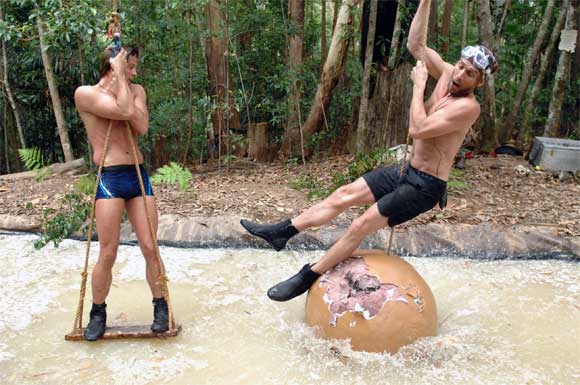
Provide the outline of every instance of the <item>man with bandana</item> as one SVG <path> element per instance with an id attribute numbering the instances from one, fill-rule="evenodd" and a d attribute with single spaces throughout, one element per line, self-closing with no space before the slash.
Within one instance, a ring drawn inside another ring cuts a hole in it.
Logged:
<path id="1" fill-rule="evenodd" d="M 484 84 L 485 77 L 495 72 L 498 65 L 493 53 L 483 45 L 467 46 L 462 50 L 460 59 L 454 64 L 446 63 L 437 52 L 426 46 L 425 39 L 429 16 L 430 0 L 421 0 L 411 25 L 407 47 L 417 61 L 410 75 L 413 85 L 413 94 L 410 109 L 409 132 L 413 142 L 413 154 L 400 177 L 400 166 L 395 165 L 371 171 L 352 183 L 341 187 L 324 200 L 292 219 L 273 224 L 258 224 L 245 220 L 241 221 L 242 226 L 250 233 L 267 241 L 277 250 L 281 250 L 292 236 L 308 228 L 325 224 L 350 207 L 371 204 L 370 208 L 360 217 L 354 220 L 346 232 L 316 264 L 307 264 L 295 275 L 269 289 L 268 295 L 272 300 L 286 301 L 304 293 L 320 275 L 352 255 L 366 236 L 386 226 L 392 227 L 407 221 L 432 208 L 438 203 L 443 207 L 446 199 L 446 183 L 456 155 L 468 131 L 480 116 L 480 106 L 474 95 L 474 90 Z M 425 102 L 426 83 L 429 75 L 438 81 L 429 99 Z"/>

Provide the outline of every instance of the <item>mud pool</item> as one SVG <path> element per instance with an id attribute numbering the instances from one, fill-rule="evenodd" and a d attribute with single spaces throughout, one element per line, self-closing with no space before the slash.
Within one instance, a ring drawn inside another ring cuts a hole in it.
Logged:
<path id="1" fill-rule="evenodd" d="M 270 286 L 294 273 L 305 263 L 320 257 L 321 251 L 279 252 L 250 249 L 185 249 L 160 247 L 168 274 L 176 322 L 184 327 L 179 336 L 171 339 L 101 341 L 94 343 L 64 341 L 64 335 L 71 330 L 78 297 L 85 242 L 66 240 L 56 249 L 51 246 L 39 251 L 32 249 L 36 235 L 0 234 L 0 283 L 3 289 L 0 304 L 0 383 L 5 384 L 284 384 L 539 384 L 572 384 L 580 382 L 580 263 L 557 260 L 525 261 L 483 261 L 453 258 L 406 258 L 428 282 L 437 300 L 440 327 L 438 337 L 422 339 L 404 348 L 396 355 L 354 352 L 345 341 L 327 341 L 316 338 L 314 331 L 304 323 L 304 296 L 288 303 L 273 303 L 264 294 Z M 114 274 L 113 286 L 107 302 L 109 324 L 150 324 L 152 317 L 151 295 L 144 278 L 145 266 L 138 247 L 121 245 Z M 98 243 L 92 243 L 91 267 L 98 253 Z M 84 318 L 86 324 L 90 302 L 89 290 Z"/>

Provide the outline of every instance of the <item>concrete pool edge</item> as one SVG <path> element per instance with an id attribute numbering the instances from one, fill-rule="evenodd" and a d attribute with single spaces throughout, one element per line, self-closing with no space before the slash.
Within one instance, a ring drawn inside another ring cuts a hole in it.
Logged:
<path id="1" fill-rule="evenodd" d="M 472 225 L 468 224 L 429 224 L 402 229 L 396 229 L 393 239 L 392 252 L 401 255 L 428 256 L 458 256 L 477 259 L 560 259 L 580 261 L 580 237 L 560 237 L 556 226 L 539 226 L 517 225 L 507 227 L 495 226 L 491 224 Z M 159 219 L 158 239 L 160 244 L 177 247 L 214 248 L 270 248 L 265 242 L 248 234 L 239 224 L 241 217 L 235 216 L 203 217 L 185 217 L 170 215 L 162 215 Z M 326 250 L 346 229 L 345 225 L 332 224 L 320 228 L 311 229 L 294 237 L 287 245 L 288 250 Z M 23 232 L 38 232 L 40 227 L 23 216 L 12 216 L 2 215 L 0 219 L 0 230 Z M 386 249 L 388 245 L 390 230 L 385 228 L 366 238 L 361 248 L 371 248 Z M 136 244 L 136 238 L 129 223 L 123 223 L 121 230 L 121 243 Z M 72 235 L 72 239 L 86 239 L 82 233 Z"/>

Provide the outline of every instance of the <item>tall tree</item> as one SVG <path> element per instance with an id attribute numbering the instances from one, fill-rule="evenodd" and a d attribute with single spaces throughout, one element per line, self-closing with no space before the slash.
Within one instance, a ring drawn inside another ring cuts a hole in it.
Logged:
<path id="1" fill-rule="evenodd" d="M 326 10 L 327 0 L 322 0 L 321 21 L 321 65 L 322 67 L 326 58 L 327 44 L 327 39 L 326 30 L 327 26 L 326 19 Z"/>
<path id="2" fill-rule="evenodd" d="M 567 47 L 563 42 L 561 37 L 560 55 L 556 72 L 554 84 L 552 92 L 547 121 L 544 130 L 544 136 L 554 137 L 558 135 L 558 129 L 560 126 L 564 96 L 569 78 L 570 72 L 571 53 L 573 53 L 575 41 L 571 44 L 571 48 Z M 578 0 L 571 0 L 567 12 L 565 30 L 571 31 L 575 29 L 577 33 L 578 23 L 577 16 Z"/>
<path id="3" fill-rule="evenodd" d="M 365 51 L 365 57 L 362 80 L 362 91 L 357 129 L 357 153 L 361 153 L 368 148 L 369 132 L 369 128 L 366 120 L 368 112 L 368 106 L 371 84 L 371 69 L 373 62 L 373 55 L 375 44 L 375 36 L 377 16 L 377 12 L 378 0 L 370 0 L 370 8 L 367 37 Z"/>
<path id="4" fill-rule="evenodd" d="M 467 40 L 468 29 L 469 21 L 469 4 L 470 0 L 464 0 L 463 21 L 462 37 L 461 44 L 462 47 L 466 46 Z"/>
<path id="5" fill-rule="evenodd" d="M 549 0 L 544 13 L 540 27 L 533 45 L 528 54 L 523 73 L 516 96 L 509 110 L 510 111 L 504 122 L 503 129 L 501 133 L 501 141 L 503 142 L 512 138 L 512 131 L 517 119 L 520 109 L 533 74 L 540 51 L 546 39 L 552 17 L 555 0 Z"/>
<path id="6" fill-rule="evenodd" d="M 10 105 L 12 109 L 18 132 L 21 146 L 23 148 L 27 147 L 25 139 L 23 127 L 21 121 L 19 110 L 16 103 L 10 86 L 9 77 L 9 69 L 8 64 L 6 43 L 3 38 L 1 44 L 2 54 L 2 58 L 3 78 L 2 82 L 4 86 Z M 0 23 L 4 21 L 4 16 L 2 3 L 0 1 Z"/>
<path id="7" fill-rule="evenodd" d="M 206 7 L 206 21 L 209 32 L 206 47 L 207 68 L 210 88 L 208 92 L 216 106 L 211 115 L 214 138 L 211 139 L 219 144 L 219 151 L 224 145 L 223 140 L 228 134 L 228 129 L 239 128 L 240 124 L 239 112 L 235 109 L 234 100 L 230 96 L 231 77 L 227 59 L 229 53 L 225 10 L 225 6 L 222 0 L 209 0 Z"/>
<path id="8" fill-rule="evenodd" d="M 442 55 L 446 55 L 449 50 L 450 37 L 451 23 L 451 19 L 453 7 L 453 0 L 445 0 L 444 7 L 444 11 L 441 29 L 441 36 L 442 40 L 441 51 L 440 51 Z"/>
<path id="9" fill-rule="evenodd" d="M 56 78 L 54 73 L 45 38 L 45 26 L 39 10 L 37 9 L 36 21 L 37 25 L 41 55 L 48 85 L 57 126 L 64 157 L 66 163 L 74 160 L 71 143 L 69 138 L 67 124 L 64 115 Z"/>
<path id="10" fill-rule="evenodd" d="M 290 75 L 289 110 L 288 120 L 284 135 L 284 139 L 281 151 L 284 155 L 297 154 L 303 154 L 303 138 L 301 124 L 301 115 L 300 110 L 302 95 L 302 89 L 300 80 L 303 62 L 304 40 L 304 28 L 305 0 L 290 0 L 288 3 L 288 12 L 290 20 L 290 33 L 288 37 L 288 59 Z"/>
<path id="11" fill-rule="evenodd" d="M 521 127 L 518 133 L 517 140 L 518 145 L 522 145 L 528 134 L 529 130 L 529 120 L 533 110 L 536 106 L 537 99 L 542 89 L 545 77 L 548 71 L 548 67 L 553 55 L 554 50 L 565 22 L 569 3 L 570 0 L 563 0 L 560 7 L 558 18 L 554 27 L 553 27 L 549 42 L 541 59 L 539 70 L 537 71 L 537 75 L 530 97 L 529 97 L 523 114 Z"/>
<path id="12" fill-rule="evenodd" d="M 352 32 L 352 25 L 354 10 L 359 0 L 343 0 L 339 12 L 327 58 L 324 65 L 321 77 L 309 115 L 304 125 L 305 140 L 319 130 L 323 123 L 325 118 L 325 112 L 328 108 L 332 99 L 333 92 L 344 69 L 347 56 L 348 45 L 351 39 Z"/>
<path id="13" fill-rule="evenodd" d="M 484 151 L 488 151 L 497 146 L 498 140 L 497 129 L 495 123 L 496 118 L 495 105 L 495 80 L 494 75 L 487 75 L 485 78 L 485 83 L 483 87 L 483 98 L 482 109 L 478 125 L 480 130 L 480 149 Z M 491 49 L 494 47 L 493 28 L 493 21 L 491 15 L 490 0 L 477 0 L 478 8 L 478 30 L 479 40 L 482 44 Z"/>

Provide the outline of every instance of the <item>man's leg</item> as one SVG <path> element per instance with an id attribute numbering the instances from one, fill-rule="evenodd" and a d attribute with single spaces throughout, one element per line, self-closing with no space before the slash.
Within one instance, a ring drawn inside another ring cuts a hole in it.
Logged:
<path id="1" fill-rule="evenodd" d="M 123 211 L 125 207 L 125 201 L 119 197 L 112 199 L 98 199 L 96 202 L 96 224 L 99 242 L 99 257 L 92 273 L 92 290 L 93 302 L 97 304 L 104 303 L 110 289 L 112 281 L 112 268 L 116 259 L 120 233 L 120 227 Z"/>
<path id="2" fill-rule="evenodd" d="M 306 210 L 302 213 L 293 219 L 274 224 L 261 225 L 245 220 L 241 221 L 242 226 L 252 234 L 266 240 L 278 251 L 284 248 L 288 240 L 299 232 L 311 227 L 320 226 L 329 222 L 350 207 L 373 203 L 375 198 L 366 181 L 362 178 L 358 178 L 355 182 L 341 187 L 336 190 L 327 198 Z"/>
<path id="3" fill-rule="evenodd" d="M 330 269 L 351 256 L 353 252 L 357 249 L 366 236 L 386 226 L 387 226 L 387 218 L 380 214 L 376 202 L 360 217 L 353 222 L 347 231 L 328 251 L 319 262 L 313 265 L 308 264 L 303 267 L 300 272 L 287 280 L 279 283 L 273 287 L 268 292 L 268 296 L 272 299 L 278 301 L 286 301 L 304 293 L 316 280 L 321 274 Z"/>
<path id="4" fill-rule="evenodd" d="M 93 270 L 91 282 L 92 288 L 93 303 L 90 315 L 90 320 L 88 325 L 84 332 L 84 338 L 89 341 L 94 341 L 100 338 L 104 334 L 106 327 L 106 307 L 105 300 L 109 292 L 112 281 L 112 268 L 116 258 L 119 240 L 120 229 L 120 225 L 125 204 L 123 199 L 116 198 L 114 199 L 98 199 L 96 202 L 96 223 L 100 249 L 98 260 Z"/>
<path id="5" fill-rule="evenodd" d="M 150 231 L 143 203 L 143 198 L 140 196 L 127 201 L 127 212 L 128 218 L 134 229 L 140 247 L 146 262 L 146 277 L 152 293 L 154 297 L 158 298 L 163 297 L 161 285 L 159 282 L 159 273 L 160 271 L 156 255 L 156 245 L 154 241 L 151 237 Z M 147 202 L 147 206 L 155 234 L 157 233 L 158 219 L 155 197 L 151 196 L 146 196 Z"/>
<path id="6" fill-rule="evenodd" d="M 160 276 L 160 268 L 156 254 L 156 249 L 157 245 L 151 235 L 149 226 L 143 204 L 143 198 L 140 196 L 127 201 L 127 214 L 130 221 L 136 234 L 138 241 L 146 262 L 146 276 L 153 296 L 154 312 L 154 321 L 152 325 L 151 330 L 158 333 L 164 332 L 168 330 L 168 307 L 162 291 L 162 286 L 159 280 Z M 158 215 L 154 196 L 146 196 L 148 210 L 155 235 L 157 234 L 158 222 Z"/>

